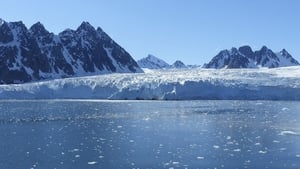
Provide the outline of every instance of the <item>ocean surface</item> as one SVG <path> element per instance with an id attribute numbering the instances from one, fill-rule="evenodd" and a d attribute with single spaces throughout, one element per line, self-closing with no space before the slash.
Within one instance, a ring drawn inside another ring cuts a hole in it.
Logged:
<path id="1" fill-rule="evenodd" d="M 152 101 L 112 101 L 90 100 L 29 100 L 25 101 L 11 100 L 7 101 L 3 100 L 0 103 L 0 169 L 98 169 L 159 168 L 171 169 L 176 168 L 204 168 L 211 169 L 218 168 L 239 168 L 300 169 L 300 102 L 282 101 Z"/>

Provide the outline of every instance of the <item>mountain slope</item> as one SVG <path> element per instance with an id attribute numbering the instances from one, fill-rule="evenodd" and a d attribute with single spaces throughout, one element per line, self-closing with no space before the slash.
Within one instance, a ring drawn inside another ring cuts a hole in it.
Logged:
<path id="1" fill-rule="evenodd" d="M 138 65 L 142 68 L 155 69 L 159 69 L 166 68 L 170 67 L 170 65 L 161 59 L 158 58 L 153 55 L 149 54 L 146 58 L 141 59 L 137 61 Z"/>
<path id="2" fill-rule="evenodd" d="M 182 61 L 178 60 L 177 60 L 169 67 L 173 68 L 182 69 L 183 68 L 187 68 L 187 67 Z"/>
<path id="3" fill-rule="evenodd" d="M 21 22 L 6 22 L 2 20 L 0 22 L 0 84 L 21 83 L 45 79 L 60 78 L 76 76 L 94 75 L 98 74 L 118 72 L 119 73 L 128 73 L 143 72 L 131 56 L 120 46 L 115 42 L 100 28 L 96 29 L 87 22 L 84 22 L 75 30 L 68 29 L 56 35 L 47 31 L 41 23 L 36 23 L 29 29 Z"/>
<path id="4" fill-rule="evenodd" d="M 271 68 L 289 66 L 294 66 L 299 65 L 299 62 L 294 59 L 284 48 L 280 53 L 275 53 L 270 49 L 269 49 L 265 46 L 263 46 L 260 50 L 256 51 L 252 51 L 251 47 L 247 46 L 243 46 L 238 49 L 237 48 L 233 48 L 230 50 L 223 50 L 214 57 L 212 59 L 209 63 L 204 65 L 205 68 L 247 68 L 266 67 Z"/>

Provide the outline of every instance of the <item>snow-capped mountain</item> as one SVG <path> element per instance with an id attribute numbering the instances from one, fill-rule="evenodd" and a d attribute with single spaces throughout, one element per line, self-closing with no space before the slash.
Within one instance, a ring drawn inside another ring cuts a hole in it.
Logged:
<path id="1" fill-rule="evenodd" d="M 177 68 L 178 69 L 187 68 L 187 67 L 182 61 L 178 60 L 174 62 L 171 66 L 171 68 Z"/>
<path id="2" fill-rule="evenodd" d="M 36 23 L 29 29 L 21 22 L 6 22 L 0 19 L 0 84 L 21 83 L 46 79 L 91 75 L 110 73 L 115 72 L 122 73 L 143 72 L 132 57 L 120 46 L 115 42 L 100 28 L 96 29 L 87 22 L 84 22 L 75 30 L 68 29 L 56 35 L 47 31 L 41 23 Z"/>
<path id="3" fill-rule="evenodd" d="M 299 61 L 295 60 L 284 48 L 281 52 L 275 53 L 270 49 L 269 49 L 265 46 L 263 46 L 260 50 L 256 51 L 253 51 L 250 46 L 243 46 L 239 48 L 233 48 L 230 50 L 223 50 L 214 57 L 212 59 L 209 63 L 204 65 L 205 68 L 249 68 L 266 67 L 270 68 L 290 66 L 294 66 L 299 65 Z"/>
<path id="4" fill-rule="evenodd" d="M 141 68 L 156 69 L 168 68 L 171 66 L 163 60 L 158 58 L 153 55 L 149 54 L 146 58 L 143 58 L 137 61 L 138 64 Z"/>

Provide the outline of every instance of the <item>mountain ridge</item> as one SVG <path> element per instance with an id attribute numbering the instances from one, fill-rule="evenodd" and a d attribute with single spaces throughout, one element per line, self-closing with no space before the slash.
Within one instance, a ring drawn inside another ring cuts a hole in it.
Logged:
<path id="1" fill-rule="evenodd" d="M 164 60 L 157 57 L 151 54 L 148 54 L 148 56 L 137 61 L 138 65 L 142 68 L 153 69 L 181 69 L 188 68 L 199 67 L 196 65 L 185 65 L 181 60 L 177 60 L 172 64 L 170 64 L 165 61 Z"/>
<path id="2" fill-rule="evenodd" d="M 216 69 L 223 68 L 252 68 L 265 67 L 272 68 L 290 66 L 295 66 L 299 65 L 299 62 L 295 59 L 284 49 L 282 51 L 275 53 L 270 49 L 265 46 L 263 46 L 260 50 L 254 51 L 252 50 L 250 46 L 245 45 L 238 48 L 233 47 L 229 51 L 228 49 L 222 50 L 214 57 L 213 57 L 209 63 L 204 65 L 203 67 L 206 68 L 218 68 Z"/>
<path id="3" fill-rule="evenodd" d="M 139 73 L 143 72 L 129 53 L 113 40 L 99 27 L 96 29 L 87 22 L 83 22 L 76 30 L 67 29 L 57 34 L 51 33 L 44 27 L 42 23 L 38 22 L 32 25 L 29 29 L 24 25 L 22 21 L 14 22 L 7 22 L 1 19 L 0 22 L 0 84 L 22 83 L 47 79 L 92 75 L 110 73 Z"/>

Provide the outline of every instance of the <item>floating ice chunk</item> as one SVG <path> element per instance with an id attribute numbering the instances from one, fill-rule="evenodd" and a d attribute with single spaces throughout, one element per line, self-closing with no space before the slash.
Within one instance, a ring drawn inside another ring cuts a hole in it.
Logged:
<path id="1" fill-rule="evenodd" d="M 283 106 L 282 111 L 286 111 L 290 109 L 285 107 L 284 107 Z"/>
<path id="2" fill-rule="evenodd" d="M 149 121 L 150 119 L 151 118 L 147 117 L 142 120 L 146 121 Z"/>
<path id="3" fill-rule="evenodd" d="M 260 150 L 259 153 L 262 154 L 266 154 L 268 152 L 266 151 Z"/>
<path id="4" fill-rule="evenodd" d="M 286 131 L 281 131 L 279 135 L 297 135 L 297 133 L 293 131 L 285 130 Z"/>
<path id="5" fill-rule="evenodd" d="M 218 149 L 221 147 L 217 145 L 214 145 L 213 148 Z"/>
<path id="6" fill-rule="evenodd" d="M 87 163 L 90 165 L 93 165 L 97 163 L 96 161 L 92 161 Z"/>
<path id="7" fill-rule="evenodd" d="M 74 149 L 68 151 L 70 152 L 78 152 L 80 150 L 76 148 Z"/>
<path id="8" fill-rule="evenodd" d="M 79 158 L 81 156 L 77 154 L 76 156 L 75 154 L 75 158 Z"/>
<path id="9" fill-rule="evenodd" d="M 203 160 L 205 158 L 201 156 L 198 156 L 197 159 L 199 160 Z"/>
<path id="10" fill-rule="evenodd" d="M 170 163 L 166 162 L 168 163 L 163 164 L 166 166 L 170 165 Z"/>
<path id="11" fill-rule="evenodd" d="M 277 140 L 273 140 L 273 143 L 279 143 L 281 142 Z"/>
<path id="12" fill-rule="evenodd" d="M 107 139 L 103 138 L 99 138 L 100 141 L 105 141 Z"/>
<path id="13" fill-rule="evenodd" d="M 227 142 L 227 144 L 231 145 L 235 143 L 232 142 L 231 141 Z"/>
<path id="14" fill-rule="evenodd" d="M 171 163 L 174 165 L 178 165 L 180 163 L 175 161 Z"/>
<path id="15" fill-rule="evenodd" d="M 99 157 L 100 159 L 104 158 L 104 156 L 100 155 Z"/>
<path id="16" fill-rule="evenodd" d="M 261 144 L 257 142 L 258 143 L 255 143 L 256 146 L 261 145 Z"/>
<path id="17" fill-rule="evenodd" d="M 299 154 L 297 155 L 295 156 L 299 158 L 300 158 L 300 154 Z"/>
<path id="18" fill-rule="evenodd" d="M 231 136 L 227 136 L 226 139 L 229 140 L 231 139 Z"/>
<path id="19" fill-rule="evenodd" d="M 235 149 L 232 151 L 236 152 L 240 152 L 242 150 L 240 149 Z"/>

